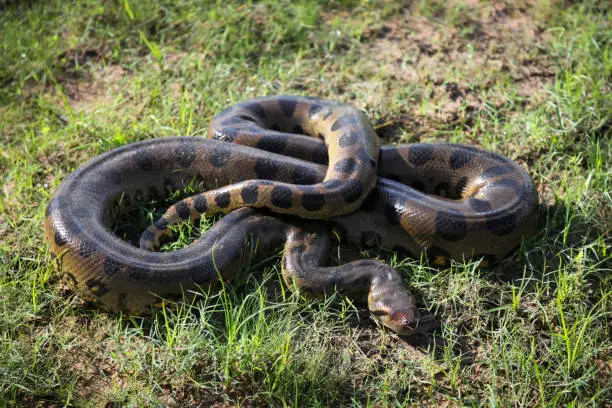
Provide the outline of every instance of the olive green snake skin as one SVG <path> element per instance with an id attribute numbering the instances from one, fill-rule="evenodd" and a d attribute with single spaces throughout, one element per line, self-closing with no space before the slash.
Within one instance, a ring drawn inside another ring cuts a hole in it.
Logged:
<path id="1" fill-rule="evenodd" d="M 61 258 L 61 266 L 80 294 L 109 310 L 141 313 L 164 297 L 187 292 L 217 282 L 220 276 L 229 281 L 245 266 L 251 255 L 249 237 L 259 253 L 284 246 L 282 272 L 287 285 L 317 294 L 338 290 L 356 297 L 367 297 L 368 306 L 374 317 L 399 334 L 411 333 L 419 321 L 413 298 L 403 284 L 400 274 L 388 265 L 374 260 L 361 260 L 334 267 L 327 266 L 331 228 L 339 234 L 341 242 L 364 247 L 379 246 L 418 255 L 425 253 L 433 264 L 444 264 L 450 259 L 481 259 L 482 265 L 500 261 L 525 238 L 534 232 L 537 221 L 537 194 L 529 176 L 518 165 L 503 156 L 472 147 L 452 144 L 418 144 L 383 147 L 365 116 L 355 108 L 327 100 L 292 96 L 274 96 L 248 100 L 227 109 L 214 118 L 207 133 L 213 140 L 191 137 L 162 138 L 130 144 L 93 158 L 64 180 L 48 205 L 44 223 L 45 239 L 53 255 Z M 110 210 L 120 198 L 133 206 L 149 198 L 162 198 L 194 179 L 202 183 L 204 192 L 174 203 L 141 237 L 139 249 L 110 232 Z M 155 252 L 170 235 L 169 225 L 219 213 L 229 213 L 194 243 L 174 252 Z"/>

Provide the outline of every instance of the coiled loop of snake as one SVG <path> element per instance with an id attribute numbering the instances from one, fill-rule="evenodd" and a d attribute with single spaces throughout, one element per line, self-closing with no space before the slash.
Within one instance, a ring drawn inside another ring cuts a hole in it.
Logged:
<path id="1" fill-rule="evenodd" d="M 219 275 L 230 281 L 244 266 L 252 253 L 244 237 L 255 239 L 257 251 L 266 251 L 284 245 L 283 276 L 289 285 L 319 294 L 337 289 L 355 296 L 367 295 L 369 309 L 384 325 L 402 334 L 412 331 L 417 319 L 414 302 L 397 272 L 382 262 L 366 260 L 326 268 L 330 226 L 338 232 L 342 241 L 361 246 L 378 245 L 419 255 L 423 250 L 435 264 L 450 259 L 483 258 L 483 262 L 497 262 L 535 230 L 537 196 L 530 178 L 520 167 L 503 156 L 466 146 L 447 144 L 422 144 L 379 148 L 378 139 L 362 113 L 353 108 L 333 102 L 304 97 L 276 96 L 245 101 L 219 114 L 211 124 L 209 135 L 223 141 L 194 138 L 165 138 L 130 144 L 92 159 L 64 181 L 49 204 L 45 218 L 45 239 L 54 255 L 62 255 L 62 266 L 80 293 L 108 309 L 140 312 L 162 297 L 186 293 L 199 286 L 217 282 Z M 175 203 L 141 238 L 142 250 L 122 241 L 109 230 L 108 212 L 120 198 L 132 205 L 151 197 L 161 198 L 192 179 L 200 180 L 205 192 Z M 229 212 L 195 243 L 183 249 L 167 253 L 151 252 L 168 233 L 169 224 L 219 212 Z M 242 207 L 265 208 L 271 212 Z M 300 218 L 279 215 L 294 214 Z"/>
<path id="2" fill-rule="evenodd" d="M 311 159 L 322 164 L 329 161 L 325 176 L 322 181 L 316 181 L 312 170 L 299 170 L 292 176 L 292 183 L 275 181 L 279 169 L 276 165 L 265 160 L 256 163 L 255 173 L 257 179 L 237 182 L 185 199 L 170 208 L 163 217 L 147 230 L 141 241 L 141 248 L 156 249 L 159 245 L 159 239 L 169 235 L 168 226 L 186 219 L 195 219 L 201 216 L 227 212 L 243 207 L 268 208 L 276 213 L 297 215 L 309 219 L 325 219 L 353 212 L 358 208 L 377 182 L 376 170 L 380 141 L 364 114 L 352 107 L 325 100 L 290 97 L 269 97 L 249 100 L 236 105 L 220 113 L 211 123 L 209 134 L 216 139 L 246 144 L 266 150 L 306 160 Z M 219 167 L 232 166 L 232 172 L 241 173 L 241 163 L 227 161 L 228 148 L 221 146 L 210 164 Z M 315 146 L 312 142 L 312 137 L 319 138 Z M 304 133 L 312 136 L 298 136 Z"/>

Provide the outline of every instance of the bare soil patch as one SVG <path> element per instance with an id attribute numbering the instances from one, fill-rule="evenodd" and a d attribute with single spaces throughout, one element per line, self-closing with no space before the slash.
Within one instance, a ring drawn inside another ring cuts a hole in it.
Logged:
<path id="1" fill-rule="evenodd" d="M 551 82 L 555 73 L 550 56 L 543 53 L 538 46 L 545 34 L 535 17 L 527 9 L 501 4 L 481 4 L 472 1 L 464 3 L 466 8 L 456 15 L 429 18 L 417 16 L 410 7 L 368 34 L 372 39 L 369 52 L 384 75 L 398 82 L 398 86 L 416 86 L 422 88 L 422 107 L 407 107 L 408 113 L 417 120 L 435 127 L 440 124 L 470 123 L 470 117 L 483 108 L 485 102 L 499 107 L 518 96 L 524 106 L 538 104 L 545 86 Z M 508 95 L 503 92 L 503 83 L 511 84 L 518 95 Z"/>
<path id="2" fill-rule="evenodd" d="M 91 113 L 100 108 L 109 106 L 113 103 L 120 88 L 120 82 L 128 72 L 119 65 L 108 65 L 90 71 L 90 74 L 85 76 L 85 78 L 68 78 L 63 81 L 63 87 L 72 109 L 79 112 L 84 112 Z"/>

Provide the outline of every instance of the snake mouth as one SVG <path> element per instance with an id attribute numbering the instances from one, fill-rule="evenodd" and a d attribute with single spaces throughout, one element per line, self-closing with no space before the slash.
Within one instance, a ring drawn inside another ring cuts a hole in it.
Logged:
<path id="1" fill-rule="evenodd" d="M 417 314 L 414 310 L 398 311 L 389 310 L 388 308 L 372 311 L 372 314 L 375 320 L 376 320 L 386 327 L 400 335 L 407 336 L 415 333 L 419 326 L 419 321 Z"/>

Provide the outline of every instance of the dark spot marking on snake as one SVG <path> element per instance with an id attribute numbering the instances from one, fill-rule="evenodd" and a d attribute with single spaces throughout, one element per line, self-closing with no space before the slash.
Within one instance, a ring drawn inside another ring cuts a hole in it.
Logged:
<path id="1" fill-rule="evenodd" d="M 270 125 L 270 129 L 274 131 L 280 131 L 281 129 L 280 125 L 276 123 Z"/>
<path id="2" fill-rule="evenodd" d="M 302 127 L 303 126 L 297 125 L 293 128 L 293 133 L 298 134 L 304 134 L 304 131 Z"/>
<path id="3" fill-rule="evenodd" d="M 350 126 L 356 125 L 360 124 L 359 117 L 353 114 L 346 114 L 341 116 L 333 123 L 331 127 L 331 131 L 335 132 L 342 128 Z"/>
<path id="4" fill-rule="evenodd" d="M 343 189 L 342 194 L 345 202 L 350 203 L 357 201 L 361 197 L 363 193 L 363 186 L 360 180 L 350 180 L 346 182 L 346 187 Z"/>
<path id="5" fill-rule="evenodd" d="M 512 213 L 511 214 L 501 215 L 497 215 L 486 218 L 485 222 L 489 230 L 494 234 L 498 236 L 502 236 L 507 234 L 511 232 L 515 229 L 516 219 L 516 215 Z"/>
<path id="6" fill-rule="evenodd" d="M 209 161 L 212 166 L 216 168 L 221 168 L 225 166 L 229 160 L 231 152 L 229 148 L 223 145 L 220 145 L 215 148 L 209 160 Z"/>
<path id="7" fill-rule="evenodd" d="M 148 151 L 144 150 L 138 150 L 136 153 L 135 157 L 135 161 L 138 168 L 144 171 L 150 171 L 153 167 L 153 161 L 154 163 L 153 157 Z"/>
<path id="8" fill-rule="evenodd" d="M 302 197 L 301 201 L 302 207 L 309 211 L 318 211 L 324 206 L 325 202 L 325 198 L 323 194 L 316 191 L 310 192 L 305 192 Z"/>
<path id="9" fill-rule="evenodd" d="M 252 102 L 244 106 L 244 107 L 256 115 L 256 116 L 260 118 L 264 118 L 265 116 L 265 110 L 262 104 L 258 102 Z"/>
<path id="10" fill-rule="evenodd" d="M 486 200 L 479 199 L 477 198 L 471 197 L 467 200 L 470 206 L 474 211 L 479 212 L 486 212 L 490 210 L 491 210 L 491 206 L 489 202 Z"/>
<path id="11" fill-rule="evenodd" d="M 118 272 L 120 271 L 121 267 L 120 263 L 110 258 L 106 258 L 103 263 L 103 270 L 105 274 L 105 275 L 110 276 L 109 277 L 114 275 Z"/>
<path id="12" fill-rule="evenodd" d="M 307 185 L 316 183 L 317 179 L 317 175 L 315 171 L 306 167 L 296 166 L 293 171 L 292 180 L 294 184 L 303 185 Z"/>
<path id="13" fill-rule="evenodd" d="M 251 204 L 255 203 L 258 199 L 259 191 L 259 187 L 255 184 L 249 184 L 242 189 L 241 194 L 242 199 L 245 204 Z"/>
<path id="14" fill-rule="evenodd" d="M 289 187 L 281 186 L 275 186 L 271 193 L 271 201 L 274 206 L 285 209 L 292 207 L 292 191 Z"/>
<path id="15" fill-rule="evenodd" d="M 322 106 L 318 104 L 311 104 L 310 107 L 310 116 L 312 117 L 319 113 L 322 109 Z"/>
<path id="16" fill-rule="evenodd" d="M 473 154 L 467 151 L 460 149 L 456 149 L 452 154 L 450 158 L 450 165 L 451 169 L 456 170 L 463 167 L 473 159 Z"/>
<path id="17" fill-rule="evenodd" d="M 78 252 L 80 257 L 87 258 L 96 251 L 89 241 L 86 241 L 82 240 L 79 244 Z"/>
<path id="18" fill-rule="evenodd" d="M 357 153 L 356 152 L 355 157 L 364 165 L 367 163 L 369 163 L 373 169 L 376 165 L 376 160 L 370 156 L 370 155 L 366 150 L 364 147 L 361 147 Z"/>
<path id="19" fill-rule="evenodd" d="M 411 183 L 411 187 L 415 189 L 416 190 L 423 192 L 425 191 L 425 187 L 424 183 L 418 180 L 416 180 Z M 399 179 L 398 181 L 400 181 Z"/>
<path id="20" fill-rule="evenodd" d="M 512 170 L 508 166 L 498 165 L 499 166 L 494 166 L 490 167 L 483 172 L 482 175 L 483 178 L 488 178 L 500 176 L 507 174 Z"/>
<path id="21" fill-rule="evenodd" d="M 231 199 L 230 193 L 228 192 L 220 192 L 222 193 L 218 193 L 215 197 L 215 201 L 218 207 L 221 208 L 226 208 L 229 206 Z"/>
<path id="22" fill-rule="evenodd" d="M 181 143 L 179 147 L 177 148 L 176 153 L 176 159 L 178 164 L 182 167 L 189 167 L 195 158 L 196 152 L 195 147 L 193 143 Z"/>
<path id="23" fill-rule="evenodd" d="M 271 161 L 267 159 L 262 157 L 257 159 L 255 166 L 255 170 L 257 178 L 266 179 L 275 179 L 278 172 L 278 166 Z"/>
<path id="24" fill-rule="evenodd" d="M 281 153 L 285 148 L 288 142 L 288 138 L 284 136 L 276 135 L 268 135 L 262 137 L 257 143 L 255 147 L 267 151 L 275 153 Z"/>
<path id="25" fill-rule="evenodd" d="M 58 246 L 62 246 L 66 244 L 67 243 L 67 239 L 61 234 L 59 230 L 56 230 L 54 236 L 54 240 L 56 245 Z"/>
<path id="26" fill-rule="evenodd" d="M 463 196 L 463 192 L 467 185 L 468 180 L 468 176 L 462 176 L 457 183 L 456 188 L 455 196 L 458 198 Z"/>
<path id="27" fill-rule="evenodd" d="M 168 220 L 162 217 L 154 223 L 154 227 L 157 229 L 162 231 L 167 229 L 168 227 Z"/>
<path id="28" fill-rule="evenodd" d="M 355 132 L 350 131 L 348 132 L 343 134 L 339 139 L 339 145 L 344 148 L 352 146 L 357 143 L 359 139 L 359 135 Z"/>
<path id="29" fill-rule="evenodd" d="M 478 153 L 483 151 L 473 146 L 461 145 L 454 145 L 465 151 L 470 152 Z"/>
<path id="30" fill-rule="evenodd" d="M 376 206 L 379 200 L 380 196 L 377 188 L 374 188 L 362 203 L 360 209 L 366 212 L 373 212 L 376 208 Z"/>
<path id="31" fill-rule="evenodd" d="M 175 209 L 177 214 L 180 218 L 185 220 L 189 219 L 190 215 L 190 210 L 188 205 L 183 201 L 180 201 L 175 204 Z"/>
<path id="32" fill-rule="evenodd" d="M 329 159 L 328 158 L 328 154 L 327 147 L 322 142 L 320 145 L 316 147 L 312 154 L 312 160 L 314 163 L 321 164 L 327 164 Z"/>
<path id="33" fill-rule="evenodd" d="M 282 98 L 278 100 L 279 105 L 283 113 L 288 117 L 292 117 L 295 111 L 297 103 L 297 101 L 293 99 L 286 98 Z"/>
<path id="34" fill-rule="evenodd" d="M 338 161 L 334 166 L 335 171 L 347 174 L 351 174 L 355 172 L 355 170 L 357 163 L 353 157 L 348 157 Z"/>
<path id="35" fill-rule="evenodd" d="M 90 279 L 85 283 L 89 290 L 97 296 L 101 296 L 109 292 L 109 289 L 104 286 L 100 280 L 94 279 Z"/>
<path id="36" fill-rule="evenodd" d="M 423 166 L 430 161 L 433 157 L 433 146 L 426 144 L 410 147 L 408 154 L 408 162 L 413 165 L 417 167 Z"/>
<path id="37" fill-rule="evenodd" d="M 374 247 L 379 246 L 382 242 L 382 238 L 380 234 L 374 231 L 362 231 L 361 234 L 361 244 L 365 247 Z"/>
<path id="38" fill-rule="evenodd" d="M 435 227 L 435 231 L 444 239 L 448 241 L 458 241 L 465 237 L 467 233 L 467 222 L 463 214 L 455 210 L 440 210 L 436 212 Z"/>
<path id="39" fill-rule="evenodd" d="M 396 207 L 389 203 L 386 203 L 384 209 L 384 214 L 385 218 L 390 225 L 397 225 L 400 223 L 401 219 L 399 212 L 397 211 Z"/>

